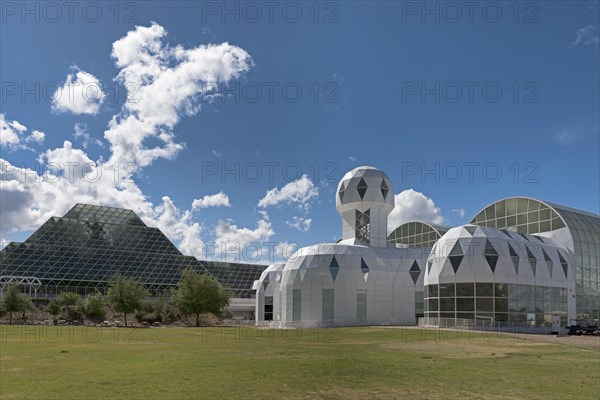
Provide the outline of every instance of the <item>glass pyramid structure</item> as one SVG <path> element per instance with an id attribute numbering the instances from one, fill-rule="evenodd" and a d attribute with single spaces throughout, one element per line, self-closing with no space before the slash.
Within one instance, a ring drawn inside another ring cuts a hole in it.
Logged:
<path id="1" fill-rule="evenodd" d="M 200 273 L 210 273 L 228 290 L 233 298 L 251 298 L 254 294 L 251 289 L 253 281 L 258 279 L 266 266 L 262 265 L 206 261 L 201 261 L 191 256 L 184 256 L 170 240 L 157 228 L 147 226 L 132 210 L 83 204 L 77 204 L 61 218 L 52 217 L 22 243 L 11 242 L 0 253 L 0 281 L 16 280 L 22 282 L 29 278 L 34 278 L 42 284 L 35 287 L 35 298 L 52 298 L 64 290 L 84 295 L 98 291 L 105 292 L 110 278 L 117 273 L 134 277 L 141 281 L 153 296 L 168 295 L 170 290 L 180 281 L 180 271 L 191 266 Z"/>

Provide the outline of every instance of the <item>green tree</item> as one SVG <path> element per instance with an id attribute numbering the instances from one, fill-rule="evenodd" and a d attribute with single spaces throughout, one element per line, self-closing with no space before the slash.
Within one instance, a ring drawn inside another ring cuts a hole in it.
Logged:
<path id="1" fill-rule="evenodd" d="M 70 321 L 77 320 L 81 319 L 82 309 L 82 302 L 80 297 L 77 293 L 71 292 L 63 292 L 59 294 L 58 300 L 58 304 L 60 305 L 62 315 L 66 320 Z"/>
<path id="2" fill-rule="evenodd" d="M 32 302 L 30 297 L 20 291 L 17 283 L 12 281 L 6 288 L 4 297 L 2 300 L 2 307 L 4 311 L 9 313 L 9 324 L 12 324 L 12 313 L 21 311 L 23 314 L 27 311 L 33 311 L 36 309 Z"/>
<path id="3" fill-rule="evenodd" d="M 48 304 L 45 309 L 46 311 L 47 312 L 53 316 L 54 323 L 56 324 L 57 315 L 61 313 L 61 307 L 58 301 L 54 299 L 48 303 Z"/>
<path id="4" fill-rule="evenodd" d="M 229 304 L 229 294 L 218 282 L 215 278 L 207 274 L 200 275 L 192 268 L 188 268 L 182 272 L 182 277 L 174 293 L 173 299 L 176 306 L 183 315 L 190 315 L 194 314 L 196 317 L 196 326 L 199 326 L 199 317 L 201 313 L 209 312 L 219 316 L 223 308 Z"/>
<path id="5" fill-rule="evenodd" d="M 120 274 L 116 274 L 110 279 L 108 291 L 108 302 L 115 311 L 122 312 L 124 315 L 125 326 L 127 327 L 127 314 L 134 312 L 140 308 L 142 300 L 150 295 L 148 292 L 139 281 L 133 278 L 124 277 Z"/>
<path id="6" fill-rule="evenodd" d="M 105 317 L 105 303 L 104 296 L 100 293 L 96 293 L 87 296 L 87 297 L 83 303 L 82 308 L 83 314 L 89 319 L 95 322 L 97 322 Z"/>

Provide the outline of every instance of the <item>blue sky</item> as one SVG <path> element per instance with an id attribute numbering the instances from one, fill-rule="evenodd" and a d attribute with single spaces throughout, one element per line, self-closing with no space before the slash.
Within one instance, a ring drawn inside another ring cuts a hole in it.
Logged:
<path id="1" fill-rule="evenodd" d="M 186 253 L 217 258 L 220 254 L 194 250 L 209 243 L 292 243 L 298 246 L 337 239 L 342 225 L 333 203 L 336 184 L 346 171 L 365 163 L 387 171 L 399 200 L 393 223 L 416 218 L 453 225 L 464 224 L 483 207 L 500 198 L 516 195 L 530 196 L 599 213 L 599 5 L 595 1 L 483 2 L 471 9 L 460 2 L 328 2 L 324 3 L 282 2 L 271 11 L 262 3 L 228 2 L 229 13 L 220 2 L 150 2 L 82 3 L 71 12 L 39 3 L 3 2 L 0 31 L 2 140 L 2 241 L 23 240 L 50 215 L 61 215 L 77 201 L 95 200 L 99 204 L 134 207 L 148 223 L 161 227 Z M 60 182 L 34 182 L 20 171 L 39 168 L 35 162 L 62 166 Z M 104 173 L 101 181 L 69 179 L 68 162 L 91 163 Z M 135 180 L 124 186 L 106 182 L 116 161 L 123 176 L 136 164 Z M 144 123 L 136 140 L 123 121 L 130 117 Z M 206 51 L 190 62 L 194 49 L 212 44 Z M 210 83 L 193 67 L 207 68 Z M 122 43 L 119 57 L 113 54 L 114 42 Z M 82 103 L 80 87 L 92 88 Z M 159 69 L 142 76 L 149 64 Z M 194 89 L 184 79 L 194 75 Z M 188 60 L 189 73 L 179 68 Z M 51 98 L 61 86 L 60 99 Z M 74 87 L 72 100 L 64 94 Z M 82 86 L 65 86 L 69 80 Z"/>

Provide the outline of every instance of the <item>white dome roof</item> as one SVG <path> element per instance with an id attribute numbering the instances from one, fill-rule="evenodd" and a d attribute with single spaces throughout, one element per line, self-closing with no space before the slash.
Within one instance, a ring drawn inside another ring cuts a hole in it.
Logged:
<path id="1" fill-rule="evenodd" d="M 371 166 L 360 166 L 346 173 L 339 183 L 337 188 L 336 197 L 336 208 L 341 212 L 347 209 L 368 207 L 366 208 L 380 207 L 392 210 L 394 206 L 394 192 L 392 183 L 386 173 L 381 170 Z"/>

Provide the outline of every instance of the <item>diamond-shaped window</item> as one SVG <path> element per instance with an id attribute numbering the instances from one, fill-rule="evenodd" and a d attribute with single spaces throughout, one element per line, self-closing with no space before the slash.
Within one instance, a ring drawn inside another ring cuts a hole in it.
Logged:
<path id="1" fill-rule="evenodd" d="M 332 260 L 329 266 L 329 269 L 334 283 L 340 268 L 336 258 L 337 257 L 333 256 Z"/>
<path id="2" fill-rule="evenodd" d="M 416 260 L 415 260 L 412 265 L 409 271 L 409 273 L 412 279 L 414 284 L 418 281 L 421 271 Z"/>
<path id="3" fill-rule="evenodd" d="M 387 199 L 387 196 L 389 192 L 389 188 L 385 181 L 386 180 L 382 180 L 381 186 L 380 189 L 384 199 Z"/>
<path id="4" fill-rule="evenodd" d="M 458 241 L 457 241 L 450 252 L 449 255 L 450 262 L 455 273 L 456 273 L 464 256 L 464 253 Z"/>
<path id="5" fill-rule="evenodd" d="M 357 186 L 357 190 L 361 199 L 362 200 L 368 188 L 366 183 L 364 180 L 364 178 L 361 178 Z"/>
<path id="6" fill-rule="evenodd" d="M 486 239 L 486 242 L 484 251 L 484 255 L 488 264 L 493 272 L 495 272 L 496 265 L 498 260 L 498 252 L 494 247 L 489 240 L 490 239 Z"/>

